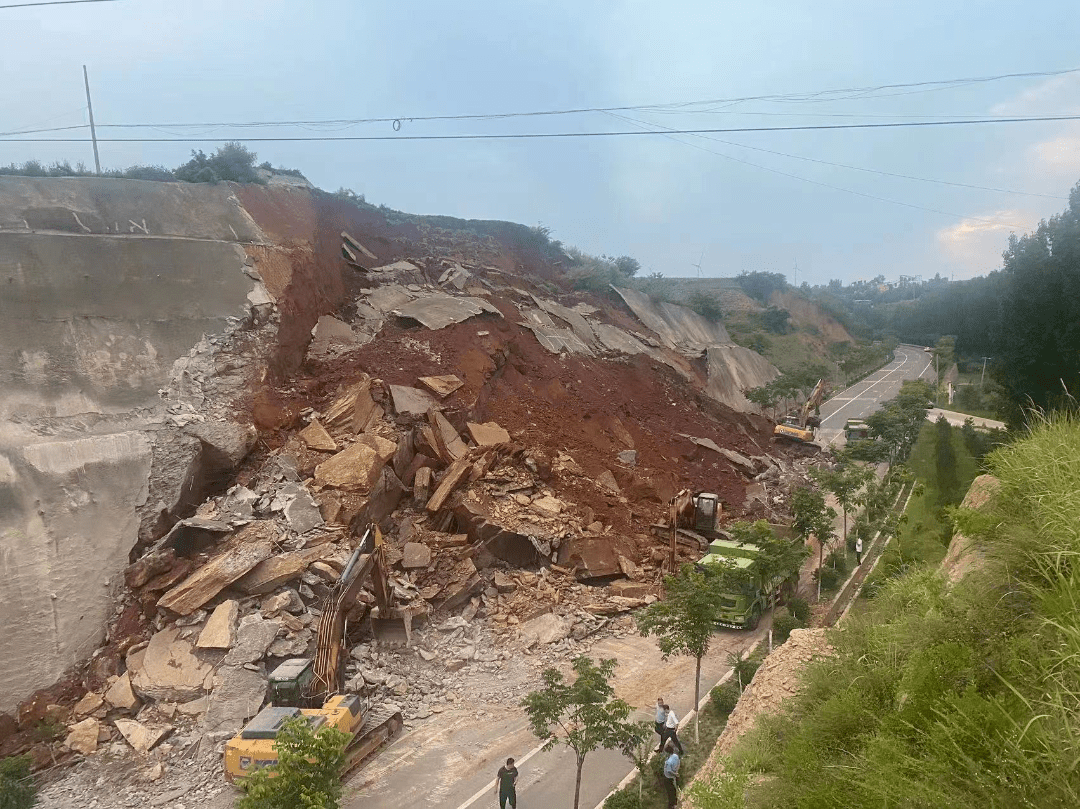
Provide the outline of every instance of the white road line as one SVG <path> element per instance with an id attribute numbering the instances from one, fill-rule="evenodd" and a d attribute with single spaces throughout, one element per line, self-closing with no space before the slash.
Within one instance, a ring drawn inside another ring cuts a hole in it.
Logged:
<path id="1" fill-rule="evenodd" d="M 466 809 L 480 799 L 491 792 L 497 785 L 497 778 L 492 780 L 489 784 L 479 790 L 471 797 L 459 806 L 457 809 Z M 530 751 L 523 757 L 519 759 L 515 759 L 515 766 L 523 764 L 543 749 L 544 744 L 542 743 Z"/>

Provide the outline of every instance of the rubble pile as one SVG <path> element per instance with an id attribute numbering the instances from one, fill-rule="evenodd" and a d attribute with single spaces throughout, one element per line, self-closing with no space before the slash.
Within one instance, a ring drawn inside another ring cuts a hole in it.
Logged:
<path id="1" fill-rule="evenodd" d="M 681 347 L 650 332 L 615 296 L 554 302 L 527 278 L 460 258 L 413 259 L 361 270 L 362 245 L 352 236 L 345 243 L 365 286 L 352 305 L 318 320 L 303 368 L 287 380 L 238 397 L 236 362 L 259 346 L 208 342 L 178 366 L 173 388 L 164 392 L 174 424 L 213 450 L 230 476 L 213 494 L 140 547 L 106 644 L 93 655 L 71 697 L 37 706 L 66 729 L 63 739 L 35 750 L 41 763 L 106 752 L 100 767 L 124 753 L 141 762 L 126 775 L 131 785 L 98 806 L 131 806 L 174 792 L 193 806 L 220 785 L 220 748 L 265 702 L 267 673 L 287 658 L 312 656 L 325 603 L 366 527 L 378 525 L 395 610 L 409 626 L 409 644 L 401 649 L 378 644 L 366 624 L 376 602 L 370 581 L 348 614 L 347 688 L 375 705 L 393 703 L 413 722 L 467 701 L 513 706 L 536 684 L 542 667 L 588 651 L 595 638 L 633 630 L 629 613 L 658 597 L 668 538 L 649 532 L 665 517 L 667 500 L 684 486 L 719 493 L 726 518 L 782 518 L 786 493 L 804 478 L 807 461 L 796 448 L 772 445 L 770 423 L 755 415 L 737 412 L 707 396 L 703 346 Z M 45 805 L 60 805 L 81 787 L 69 779 L 46 795 Z M 267 301 L 249 335 L 276 322 Z M 704 549 L 692 542 L 679 544 L 683 560 L 696 559 Z"/>

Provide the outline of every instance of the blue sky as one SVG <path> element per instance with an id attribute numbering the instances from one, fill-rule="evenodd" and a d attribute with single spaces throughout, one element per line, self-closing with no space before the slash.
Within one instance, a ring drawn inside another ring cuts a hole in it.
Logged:
<path id="1" fill-rule="evenodd" d="M 468 2 L 123 0 L 111 3 L 1 11 L 0 130 L 85 123 L 81 65 L 89 66 L 97 123 L 181 123 L 444 115 L 645 104 L 777 94 L 1079 67 L 1080 16 L 1072 3 L 966 3 Z M 704 250 L 703 273 L 728 277 L 744 270 L 800 271 L 799 282 L 907 275 L 970 277 L 997 267 L 1010 230 L 1022 232 L 1065 207 L 1068 191 L 1080 178 L 1080 122 L 925 129 L 716 135 L 726 143 L 689 136 L 506 141 L 291 143 L 252 144 L 262 160 L 299 169 L 323 188 L 350 187 L 373 201 L 408 211 L 546 224 L 558 238 L 592 253 L 633 254 L 647 269 L 688 276 Z M 702 112 L 629 112 L 643 125 L 599 113 L 527 119 L 450 122 L 402 121 L 401 134 L 624 130 L 647 127 L 704 128 L 962 116 L 1080 114 L 1080 73 L 821 102 L 745 102 Z M 105 166 L 184 162 L 193 144 L 103 144 Z M 325 132 L 322 128 L 247 130 L 221 128 L 141 130 L 146 136 L 191 135 L 226 138 L 245 135 L 394 134 L 388 123 Z M 0 163 L 33 159 L 93 162 L 89 144 L 4 143 L 0 138 Z M 755 151 L 745 146 L 896 173 L 1044 194 L 1051 198 L 956 188 L 877 175 Z M 132 135 L 132 130 L 102 129 L 99 135 Z M 851 192 L 887 198 L 919 208 L 878 201 Z M 849 190 L 824 188 L 777 171 Z"/>

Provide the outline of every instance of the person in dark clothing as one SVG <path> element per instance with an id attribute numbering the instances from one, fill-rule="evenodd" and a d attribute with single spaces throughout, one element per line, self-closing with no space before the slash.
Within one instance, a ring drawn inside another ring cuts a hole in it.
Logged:
<path id="1" fill-rule="evenodd" d="M 500 809 L 505 809 L 508 802 L 511 809 L 516 809 L 516 780 L 518 776 L 518 771 L 514 764 L 514 758 L 507 758 L 505 766 L 499 768 L 497 776 L 497 790 Z"/>
<path id="2" fill-rule="evenodd" d="M 683 748 L 677 734 L 678 728 L 678 719 L 675 713 L 666 703 L 663 707 L 666 713 L 665 724 L 665 729 L 666 739 L 673 744 L 681 758 L 683 754 Z"/>

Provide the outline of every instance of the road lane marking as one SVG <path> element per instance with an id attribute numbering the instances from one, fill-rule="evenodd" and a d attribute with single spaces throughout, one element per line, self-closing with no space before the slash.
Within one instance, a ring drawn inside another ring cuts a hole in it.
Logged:
<path id="1" fill-rule="evenodd" d="M 466 809 L 496 788 L 498 779 L 494 778 L 489 784 L 479 790 L 471 797 L 459 806 L 457 809 Z M 542 743 L 530 751 L 523 757 L 519 759 L 515 759 L 515 767 L 526 762 L 535 755 L 543 750 L 545 743 Z"/>

